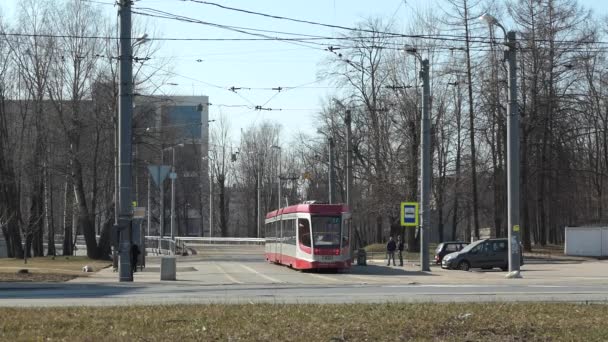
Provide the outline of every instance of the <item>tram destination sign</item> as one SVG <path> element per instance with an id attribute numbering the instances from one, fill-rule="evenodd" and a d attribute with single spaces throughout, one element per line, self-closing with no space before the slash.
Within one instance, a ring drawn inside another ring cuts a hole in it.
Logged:
<path id="1" fill-rule="evenodd" d="M 401 226 L 409 227 L 407 226 L 416 227 L 419 225 L 419 204 L 416 202 L 401 202 L 401 208 L 400 212 L 401 214 L 400 216 Z"/>

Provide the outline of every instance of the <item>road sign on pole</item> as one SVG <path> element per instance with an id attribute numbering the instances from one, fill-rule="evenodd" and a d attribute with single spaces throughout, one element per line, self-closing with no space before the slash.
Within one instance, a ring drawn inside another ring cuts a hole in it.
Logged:
<path id="1" fill-rule="evenodd" d="M 408 226 L 417 227 L 419 224 L 419 203 L 415 202 L 401 202 L 401 213 L 400 217 L 401 221 L 401 226 Z"/>
<path id="2" fill-rule="evenodd" d="M 171 166 L 165 165 L 148 165 L 148 169 L 151 176 L 154 181 L 157 185 L 159 188 L 164 180 L 165 180 L 171 169 Z"/>

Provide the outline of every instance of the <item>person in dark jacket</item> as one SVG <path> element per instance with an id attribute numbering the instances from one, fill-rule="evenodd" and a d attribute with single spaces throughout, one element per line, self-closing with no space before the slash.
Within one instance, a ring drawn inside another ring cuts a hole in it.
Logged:
<path id="1" fill-rule="evenodd" d="M 398 235 L 397 238 L 397 244 L 398 256 L 400 260 L 400 266 L 403 266 L 403 256 L 404 244 L 402 240 L 401 239 L 401 235 Z"/>
<path id="2" fill-rule="evenodd" d="M 131 248 L 131 268 L 133 273 L 135 273 L 137 268 L 138 258 L 140 252 L 139 248 L 137 244 L 133 244 Z"/>
<path id="3" fill-rule="evenodd" d="M 391 235 L 387 244 L 388 266 L 390 266 L 391 258 L 393 262 L 394 267 L 395 266 L 396 266 L 395 260 L 395 256 L 396 244 Z"/>

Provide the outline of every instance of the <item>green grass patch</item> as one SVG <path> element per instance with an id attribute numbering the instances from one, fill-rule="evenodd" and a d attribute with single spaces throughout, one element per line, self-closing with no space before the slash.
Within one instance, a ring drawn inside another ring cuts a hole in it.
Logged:
<path id="1" fill-rule="evenodd" d="M 390 341 L 401 340 L 428 341 L 603 341 L 608 340 L 608 325 L 604 324 L 608 311 L 608 305 L 593 305 L 554 303 L 468 303 L 440 304 L 415 304 L 278 305 L 266 304 L 244 305 L 198 305 L 89 308 L 84 307 L 27 309 L 7 308 L 0 309 L 0 340 L 60 340 L 165 341 L 170 340 L 233 341 Z"/>
<path id="2" fill-rule="evenodd" d="M 86 265 L 92 266 L 96 272 L 111 265 L 110 261 L 94 260 L 90 259 L 84 256 L 57 256 L 55 257 L 50 256 L 42 257 L 28 258 L 25 264 L 23 259 L 3 258 L 0 259 L 0 281 L 65 281 L 73 278 L 77 276 L 87 276 L 88 274 L 82 272 L 82 267 Z M 29 274 L 17 274 L 17 270 L 27 269 Z"/>

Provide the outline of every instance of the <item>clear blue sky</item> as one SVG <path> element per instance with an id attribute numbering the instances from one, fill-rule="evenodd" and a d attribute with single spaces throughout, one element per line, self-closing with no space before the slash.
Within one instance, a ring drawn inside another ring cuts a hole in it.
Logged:
<path id="1" fill-rule="evenodd" d="M 183 42 L 167 41 L 162 43 L 157 56 L 172 57 L 170 64 L 164 67 L 189 78 L 175 76 L 169 82 L 179 84 L 161 86 L 161 92 L 172 95 L 208 95 L 212 104 L 243 105 L 264 105 L 269 108 L 298 109 L 281 111 L 256 111 L 245 108 L 210 106 L 210 119 L 217 118 L 220 111 L 228 115 L 232 126 L 233 138 L 237 142 L 240 129 L 265 120 L 281 122 L 284 128 L 283 137 L 288 141 L 299 131 L 311 133 L 314 129 L 315 112 L 320 108 L 321 100 L 335 92 L 325 83 L 310 83 L 316 80 L 320 64 L 330 53 L 282 42 Z M 432 0 L 375 0 L 214 0 L 223 5 L 278 15 L 351 27 L 364 17 L 379 16 L 395 20 L 395 30 L 402 32 L 413 10 L 439 3 Z M 328 36 L 336 35 L 337 30 L 259 17 L 225 10 L 206 5 L 176 0 L 139 0 L 134 7 L 147 7 L 220 24 Z M 236 38 L 244 35 L 202 25 L 184 23 L 165 19 L 145 18 L 135 15 L 136 20 L 145 21 L 152 37 L 181 38 Z M 227 90 L 231 86 L 240 87 L 265 88 L 297 86 L 308 83 L 308 86 L 279 93 L 275 91 L 256 89 L 239 91 L 240 96 Z M 580 4 L 594 9 L 597 14 L 606 15 L 608 11 L 606 0 L 580 0 Z M 5 17 L 11 21 L 14 16 L 16 0 L 3 0 L 0 6 Z M 111 5 L 112 0 L 94 0 L 107 4 L 102 6 L 110 16 L 115 16 L 116 7 Z M 220 86 L 224 89 L 215 88 L 199 81 Z"/>

